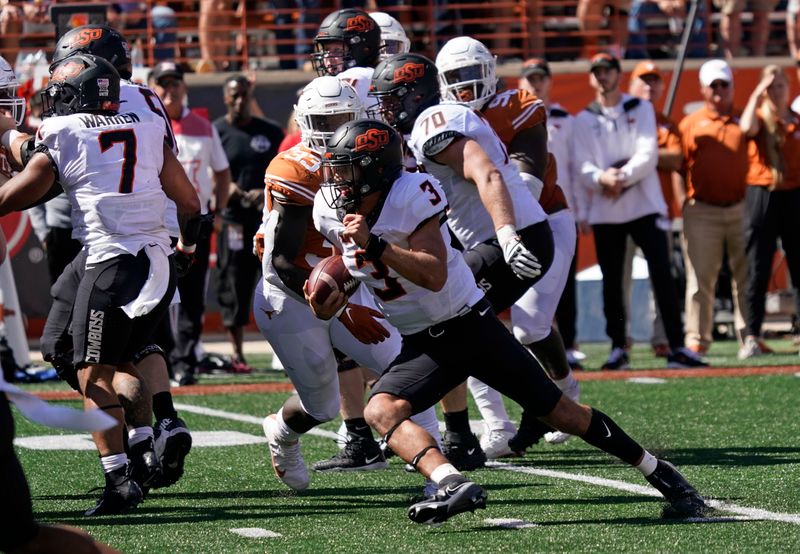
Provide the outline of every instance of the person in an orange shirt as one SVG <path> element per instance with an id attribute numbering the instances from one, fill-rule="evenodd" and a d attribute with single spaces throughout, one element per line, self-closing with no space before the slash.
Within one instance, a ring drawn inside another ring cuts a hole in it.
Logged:
<path id="1" fill-rule="evenodd" d="M 680 134 L 676 125 L 669 117 L 656 110 L 656 116 L 658 147 L 658 158 L 657 171 L 668 212 L 668 218 L 670 222 L 677 218 L 681 217 L 680 208 L 684 200 L 684 190 L 678 174 L 683 162 L 683 154 Z M 655 105 L 663 95 L 665 84 L 658 68 L 651 60 L 645 60 L 636 65 L 632 73 L 628 92 L 633 96 L 647 100 Z M 655 355 L 661 357 L 666 357 L 669 352 L 669 347 L 660 313 L 656 304 L 656 314 L 653 323 L 653 331 L 651 342 Z M 635 245 L 629 239 L 625 273 L 626 299 L 630 299 L 631 269 Z M 670 244 L 668 251 L 672 252 L 672 230 L 667 230 L 667 238 Z"/>
<path id="2" fill-rule="evenodd" d="M 747 335 L 739 353 L 739 359 L 746 359 L 768 352 L 759 341 L 765 311 L 766 294 L 772 271 L 772 264 L 779 236 L 785 254 L 794 290 L 800 289 L 800 235 L 797 228 L 797 215 L 800 211 L 800 116 L 789 108 L 789 84 L 783 69 L 776 65 L 769 65 L 763 69 L 761 80 L 752 93 L 742 115 L 740 126 L 747 137 L 749 165 L 745 203 L 746 219 L 745 233 L 747 258 L 750 270 L 746 291 L 747 313 Z"/>
<path id="3" fill-rule="evenodd" d="M 733 105 L 733 76 L 730 67 L 723 60 L 710 60 L 701 67 L 699 75 L 704 106 L 683 119 L 679 125 L 684 149 L 687 198 L 683 208 L 684 225 L 683 246 L 686 268 L 686 295 L 685 318 L 686 343 L 689 348 L 701 353 L 706 351 L 711 343 L 714 313 L 715 288 L 725 252 L 727 252 L 733 279 L 732 288 L 737 336 L 741 339 L 745 325 L 742 311 L 745 306 L 744 293 L 747 281 L 747 261 L 745 253 L 743 227 L 746 180 L 748 170 L 746 137 L 738 125 L 738 114 Z"/>

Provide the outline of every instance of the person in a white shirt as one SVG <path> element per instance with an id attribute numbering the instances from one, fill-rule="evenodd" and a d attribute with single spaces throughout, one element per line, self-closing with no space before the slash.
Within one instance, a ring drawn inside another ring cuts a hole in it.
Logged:
<path id="1" fill-rule="evenodd" d="M 618 59 L 606 53 L 599 53 L 591 60 L 590 83 L 595 92 L 595 100 L 576 116 L 573 135 L 577 175 L 592 195 L 587 218 L 593 229 L 598 260 L 603 276 L 603 294 L 606 331 L 612 342 L 612 349 L 603 369 L 616 370 L 629 368 L 629 358 L 625 350 L 626 334 L 626 317 L 623 298 L 623 272 L 626 241 L 629 235 L 641 249 L 648 263 L 653 292 L 662 315 L 669 345 L 668 367 L 701 367 L 707 365 L 694 353 L 683 347 L 683 332 L 676 295 L 671 279 L 666 232 L 668 225 L 666 206 L 656 171 L 658 151 L 655 113 L 651 103 L 622 93 L 620 89 L 621 66 Z"/>
<path id="2" fill-rule="evenodd" d="M 188 90 L 183 78 L 183 70 L 173 61 L 163 61 L 155 67 L 148 79 L 151 87 L 162 101 L 170 121 L 178 150 L 177 156 L 198 194 L 202 213 L 207 213 L 212 207 L 216 213 L 225 207 L 231 187 L 231 176 L 228 161 L 217 130 L 209 120 L 189 110 L 184 104 Z M 210 235 L 198 241 L 193 263 L 187 273 L 177 280 L 181 301 L 177 309 L 177 324 L 174 330 L 175 340 L 172 350 L 168 353 L 174 378 L 181 385 L 195 384 L 196 350 L 202 330 L 202 320 L 205 307 L 206 282 L 210 252 Z"/>

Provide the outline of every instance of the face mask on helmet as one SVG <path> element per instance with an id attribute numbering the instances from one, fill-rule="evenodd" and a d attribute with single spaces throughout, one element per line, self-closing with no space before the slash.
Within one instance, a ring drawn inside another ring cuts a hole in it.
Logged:
<path id="1" fill-rule="evenodd" d="M 437 56 L 436 63 L 442 98 L 447 101 L 464 103 L 474 109 L 481 109 L 486 102 L 496 93 L 495 58 L 487 48 L 480 42 L 470 37 L 462 36 L 450 40 L 442 47 Z"/>
<path id="2" fill-rule="evenodd" d="M 404 133 L 408 133 L 413 126 L 413 122 L 405 105 L 404 99 L 409 95 L 407 89 L 401 87 L 389 93 L 377 94 L 371 92 L 370 94 L 377 97 L 378 103 L 375 108 L 369 110 L 367 116 L 381 120 Z"/>
<path id="3" fill-rule="evenodd" d="M 0 113 L 12 118 L 16 121 L 17 126 L 21 125 L 24 119 L 25 113 L 25 99 L 17 96 L 17 86 L 5 86 L 0 89 Z"/>
<path id="4" fill-rule="evenodd" d="M 308 114 L 297 120 L 301 130 L 302 141 L 313 150 L 324 151 L 328 140 L 333 134 L 335 130 L 343 124 L 352 121 L 356 119 L 356 111 L 345 112 L 326 114 Z"/>
<path id="5" fill-rule="evenodd" d="M 480 64 L 462 67 L 442 72 L 439 76 L 442 88 L 442 94 L 445 100 L 467 104 L 474 108 L 479 109 L 487 99 L 494 95 L 496 88 L 493 73 L 489 72 L 486 64 Z"/>
<path id="6" fill-rule="evenodd" d="M 325 41 L 315 43 L 315 51 L 311 56 L 312 64 L 316 73 L 321 76 L 335 76 L 349 68 L 354 66 L 355 62 L 350 54 L 349 49 L 342 41 Z"/>
<path id="7" fill-rule="evenodd" d="M 359 185 L 359 171 L 350 159 L 342 160 L 324 160 L 322 165 L 323 173 L 323 182 L 320 188 L 321 193 L 327 205 L 334 209 L 350 211 L 356 207 L 362 197 L 370 191 L 370 184 Z"/>
<path id="8" fill-rule="evenodd" d="M 328 140 L 339 127 L 362 116 L 363 112 L 362 103 L 355 90 L 349 85 L 340 81 L 334 77 L 324 76 L 316 79 L 305 88 L 301 94 L 295 107 L 295 119 L 301 131 L 301 139 L 306 146 L 319 152 L 324 152 Z"/>
<path id="9" fill-rule="evenodd" d="M 323 198 L 329 207 L 351 213 L 359 207 L 362 199 L 370 194 L 388 191 L 403 169 L 402 139 L 391 127 L 381 122 L 370 120 L 359 120 L 339 127 L 331 138 L 322 160 L 323 182 L 320 188 Z"/>
<path id="10" fill-rule="evenodd" d="M 40 93 L 41 95 L 43 110 L 43 117 L 47 117 L 72 114 L 78 112 L 80 92 L 73 86 L 65 83 L 55 82 L 49 85 Z"/>
<path id="11" fill-rule="evenodd" d="M 384 41 L 383 48 L 381 54 L 381 59 L 387 59 L 393 56 L 398 54 L 407 53 L 409 50 L 408 44 L 402 41 L 396 40 L 388 39 Z"/>

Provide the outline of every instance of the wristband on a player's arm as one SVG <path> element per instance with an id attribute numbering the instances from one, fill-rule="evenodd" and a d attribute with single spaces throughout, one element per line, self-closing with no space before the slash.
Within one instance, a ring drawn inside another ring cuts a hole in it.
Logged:
<path id="1" fill-rule="evenodd" d="M 499 245 L 502 247 L 509 241 L 515 238 L 518 238 L 518 234 L 514 225 L 507 224 L 495 230 Z"/>
<path id="2" fill-rule="evenodd" d="M 365 249 L 365 256 L 366 260 L 371 261 L 379 260 L 388 245 L 388 243 L 380 237 L 370 232 Z"/>
<path id="3" fill-rule="evenodd" d="M 176 245 L 175 249 L 179 252 L 189 255 L 193 255 L 196 250 L 196 244 L 186 245 L 183 243 L 182 239 L 179 239 Z"/>

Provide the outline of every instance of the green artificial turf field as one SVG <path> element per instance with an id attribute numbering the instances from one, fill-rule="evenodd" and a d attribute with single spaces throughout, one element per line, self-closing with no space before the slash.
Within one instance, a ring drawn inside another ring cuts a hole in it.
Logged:
<path id="1" fill-rule="evenodd" d="M 90 442 L 86 450 L 63 450 L 53 437 L 44 440 L 49 450 L 30 448 L 34 437 L 67 434 L 33 424 L 17 416 L 17 452 L 30 480 L 36 515 L 42 522 L 75 524 L 124 552 L 322 552 L 329 553 L 428 552 L 800 552 L 800 428 L 797 405 L 800 394 L 800 378 L 792 373 L 739 377 L 583 381 L 583 401 L 603 409 L 652 452 L 673 461 L 702 493 L 719 502 L 719 511 L 704 522 L 660 520 L 661 499 L 646 494 L 651 490 L 640 474 L 575 439 L 556 446 L 537 444 L 522 458 L 510 458 L 493 467 L 471 472 L 470 476 L 489 491 L 488 509 L 458 516 L 438 528 L 413 524 L 404 513 L 412 496 L 421 493 L 422 477 L 404 472 L 402 461 L 393 458 L 387 471 L 313 474 L 310 489 L 294 495 L 273 475 L 259 420 L 279 407 L 288 393 L 184 395 L 175 398 L 181 413 L 195 435 L 196 446 L 188 456 L 185 478 L 171 488 L 151 492 L 146 501 L 128 514 L 90 519 L 81 515 L 100 494 L 88 490 L 102 483 L 101 470 Z M 323 425 L 321 433 L 303 438 L 303 451 L 308 464 L 333 454 L 337 448 L 331 438 L 339 420 Z M 717 366 L 754 366 L 753 361 L 738 362 L 733 343 L 716 343 L 708 358 Z M 784 353 L 758 359 L 754 362 L 786 366 L 800 361 L 788 341 L 774 341 L 769 345 Z M 638 369 L 665 367 L 643 346 L 634 347 L 632 365 Z M 202 383 L 285 381 L 273 371 L 244 378 L 206 379 Z M 588 368 L 599 367 L 607 353 L 607 346 L 586 346 Z M 25 386 L 26 390 L 63 389 L 64 385 L 46 386 Z M 508 402 L 511 419 L 519 420 L 519 409 Z M 251 359 L 255 366 L 266 366 L 266 357 Z M 234 443 L 210 447 L 226 439 Z"/>

